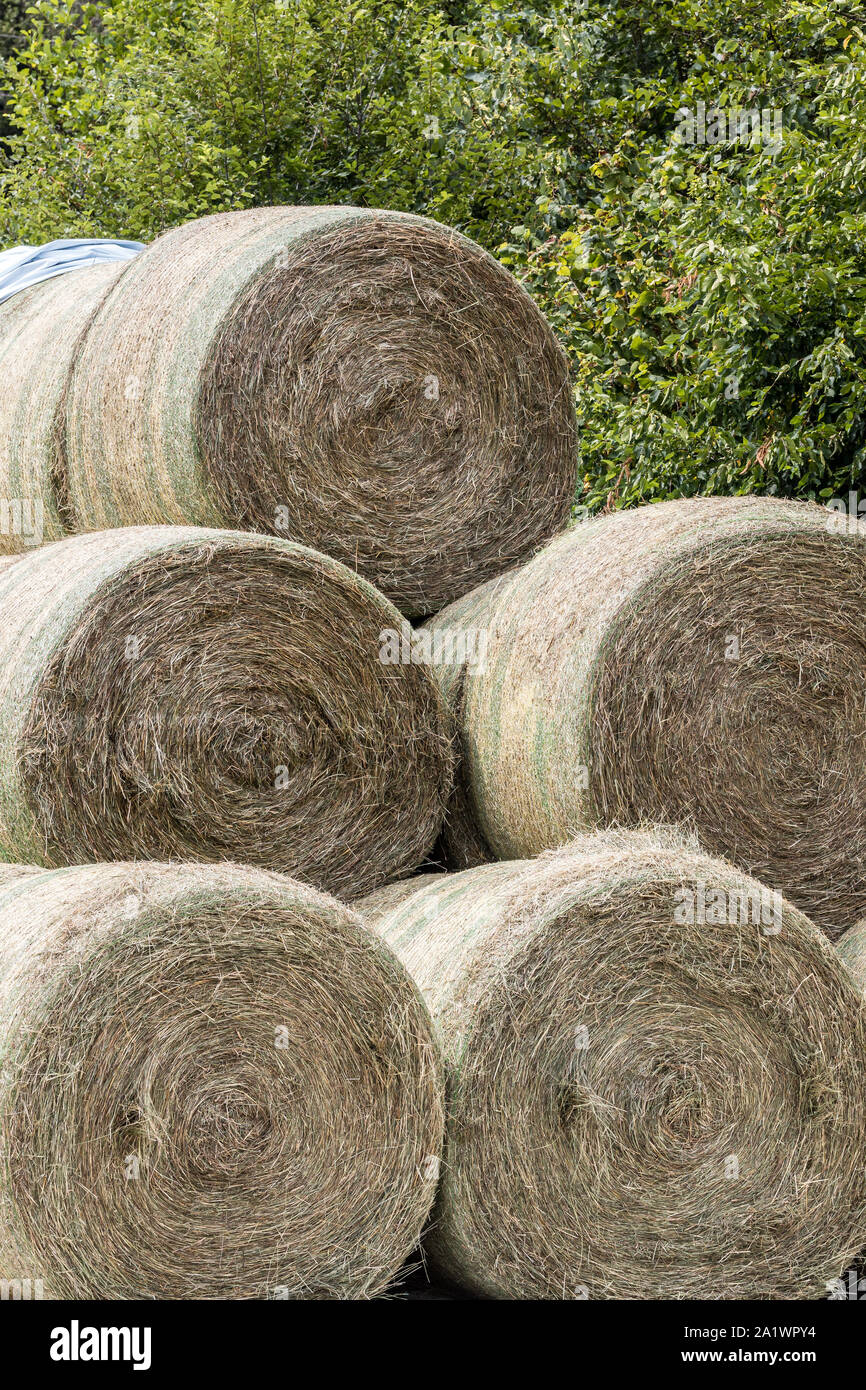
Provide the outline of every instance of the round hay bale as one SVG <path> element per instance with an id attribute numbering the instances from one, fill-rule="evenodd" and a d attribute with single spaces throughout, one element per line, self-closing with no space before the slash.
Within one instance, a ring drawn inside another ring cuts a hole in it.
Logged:
<path id="1" fill-rule="evenodd" d="M 3 1039 L 0 1111 L 0 1277 L 42 1279 L 46 1299 L 149 1299 L 362 1298 L 382 1290 L 416 1244 L 433 1199 L 443 1127 L 442 1071 L 426 1010 L 400 963 L 344 905 L 286 877 L 236 866 L 117 864 L 64 868 L 0 889 L 0 1035 Z"/>
<path id="2" fill-rule="evenodd" d="M 59 418 L 70 368 L 88 321 L 122 268 L 120 264 L 103 264 L 46 280 L 16 294 L 0 304 L 0 458 L 0 552 L 13 552 L 62 537 L 68 520 Z"/>
<path id="3" fill-rule="evenodd" d="M 854 977 L 861 990 L 866 994 L 866 918 L 844 933 L 837 943 L 837 950 L 841 958 Z"/>
<path id="4" fill-rule="evenodd" d="M 566 360 L 543 316 L 517 281 L 476 244 L 435 222 L 401 213 L 346 207 L 282 207 L 218 214 L 170 230 L 127 265 L 92 322 L 71 373 L 66 416 L 68 484 L 78 530 L 155 523 L 237 526 L 309 544 L 361 571 L 406 613 L 427 614 L 529 554 L 566 522 L 576 483 L 575 423 Z"/>
<path id="5" fill-rule="evenodd" d="M 576 525 L 505 582 L 487 606 L 488 645 L 484 667 L 467 669 L 455 709 L 462 726 L 463 765 L 476 821 L 487 844 L 500 859 L 533 855 L 593 826 L 668 821 L 696 831 L 706 850 L 730 859 L 783 893 L 832 935 L 866 912 L 866 540 L 837 530 L 838 518 L 819 506 L 740 496 L 667 502 Z M 454 623 L 451 609 L 437 616 L 437 625 Z"/>
<path id="6" fill-rule="evenodd" d="M 434 1273 L 482 1296 L 507 1298 L 728 1299 L 820 1297 L 866 1240 L 866 1016 L 861 997 L 828 940 L 796 907 L 669 832 L 619 832 L 593 834 L 532 861 L 493 864 L 380 889 L 357 905 L 412 972 L 436 1021 L 450 1080 L 442 1179 L 426 1248 Z"/>
<path id="7" fill-rule="evenodd" d="M 429 672 L 418 667 L 380 663 L 379 631 L 400 621 L 396 610 L 363 579 L 333 560 L 288 542 L 248 534 L 155 526 L 71 538 L 23 555 L 0 573 L 0 852 L 4 858 L 49 865 L 128 859 L 235 860 L 289 872 L 332 892 L 354 894 L 411 870 L 422 861 L 438 835 L 452 778 L 451 721 Z"/>

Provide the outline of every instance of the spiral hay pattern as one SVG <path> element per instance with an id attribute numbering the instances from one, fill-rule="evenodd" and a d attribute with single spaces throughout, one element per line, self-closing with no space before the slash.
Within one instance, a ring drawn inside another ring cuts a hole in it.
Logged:
<path id="1" fill-rule="evenodd" d="M 0 306 L 0 504 L 23 511 L 10 510 L 0 516 L 0 553 L 11 553 L 64 535 L 64 521 L 68 521 L 61 439 L 57 431 L 70 369 L 82 335 L 95 310 L 122 269 L 120 264 L 105 264 L 55 277 L 15 294 Z"/>
<path id="2" fill-rule="evenodd" d="M 442 1076 L 428 1014 L 401 965 L 343 904 L 282 876 L 234 866 L 114 864 L 57 870 L 0 885 L 0 1278 L 42 1278 L 46 1298 L 143 1299 L 362 1298 L 382 1290 L 415 1245 L 433 1199 L 443 1127 Z"/>
<path id="3" fill-rule="evenodd" d="M 462 729 L 463 773 L 480 833 L 497 857 L 522 857 L 564 843 L 575 833 L 600 825 L 669 822 L 694 828 L 707 851 L 730 859 L 783 893 L 832 935 L 866 913 L 866 546 L 862 535 L 839 532 L 825 508 L 764 498 L 702 498 L 662 503 L 575 526 L 497 588 L 484 617 L 489 634 L 485 668 L 467 671 L 456 694 L 450 672 L 446 684 Z M 436 624 L 460 623 L 460 608 L 438 614 Z"/>
<path id="4" fill-rule="evenodd" d="M 333 560 L 282 540 L 240 533 L 161 527 L 132 529 L 71 538 L 21 556 L 0 570 L 0 855 L 48 866 L 125 859 L 235 860 L 294 873 L 317 886 L 345 894 L 362 892 L 420 863 L 438 834 L 451 782 L 453 759 L 449 718 L 427 669 L 379 662 L 379 631 L 400 621 L 396 610 L 365 581 Z"/>
<path id="5" fill-rule="evenodd" d="M 220 214 L 175 228 L 127 265 L 90 325 L 71 372 L 64 421 L 68 487 L 77 531 L 161 522 L 240 527 L 307 543 L 356 568 L 407 613 L 428 614 L 530 553 L 566 522 L 576 480 L 575 422 L 565 358 L 545 320 L 520 285 L 480 247 L 434 222 L 405 214 L 344 207 L 285 207 Z"/>
<path id="6" fill-rule="evenodd" d="M 727 1299 L 820 1297 L 866 1240 L 866 1017 L 859 993 L 824 935 L 787 901 L 762 897 L 762 886 L 668 831 L 591 834 L 533 861 L 489 864 L 453 876 L 436 874 L 378 890 L 358 907 L 396 951 L 422 990 L 439 1029 L 449 1074 L 448 1122 L 441 1185 L 427 1246 L 434 1271 L 481 1295 L 512 1298 Z"/>

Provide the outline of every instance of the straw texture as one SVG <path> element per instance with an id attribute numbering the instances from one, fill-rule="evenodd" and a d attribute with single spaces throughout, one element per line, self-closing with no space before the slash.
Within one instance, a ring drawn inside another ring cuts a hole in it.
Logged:
<path id="1" fill-rule="evenodd" d="M 63 536 L 67 502 L 58 419 L 73 358 L 90 317 L 122 269 L 120 265 L 100 265 L 53 278 L 11 296 L 0 309 L 0 500 L 26 504 L 25 525 L 0 517 L 0 552 L 12 552 Z M 36 521 L 36 507 L 41 509 L 39 533 L 35 535 L 26 518 Z"/>
<path id="2" fill-rule="evenodd" d="M 704 498 L 662 503 L 575 526 L 502 584 L 486 607 L 487 659 L 483 669 L 467 669 L 456 693 L 450 671 L 444 684 L 461 726 L 464 777 L 480 834 L 499 858 L 530 856 L 592 826 L 666 821 L 695 829 L 707 851 L 725 856 L 784 893 L 833 936 L 866 912 L 866 550 L 862 535 L 841 534 L 825 508 L 764 498 Z M 436 625 L 460 625 L 461 607 L 438 614 Z"/>
<path id="3" fill-rule="evenodd" d="M 459 651 L 458 634 L 483 634 L 482 644 L 474 643 L 472 653 L 481 670 L 486 667 L 489 618 L 496 598 L 512 576 L 508 572 L 479 586 L 431 619 L 423 629 L 430 634 L 431 666 L 444 699 L 456 717 L 459 749 L 461 741 L 459 733 L 463 726 L 464 697 L 468 667 L 466 662 L 452 659 Z M 441 835 L 434 850 L 433 859 L 449 871 L 457 872 L 494 860 L 496 856 L 486 841 L 475 816 L 469 772 L 463 754 L 458 754 L 454 789 L 449 802 Z"/>
<path id="4" fill-rule="evenodd" d="M 829 942 L 796 908 L 676 835 L 658 830 L 597 833 L 532 861 L 489 864 L 455 875 L 432 875 L 378 890 L 358 906 L 415 976 L 437 1024 L 449 1072 L 448 1120 L 442 1178 L 427 1248 L 433 1272 L 483 1296 L 514 1298 L 727 1299 L 820 1297 L 866 1240 L 866 1018 L 861 997 Z"/>
<path id="5" fill-rule="evenodd" d="M 866 918 L 844 933 L 837 943 L 837 949 L 840 957 L 854 977 L 860 989 L 866 994 Z"/>
<path id="6" fill-rule="evenodd" d="M 530 553 L 566 522 L 576 479 L 575 423 L 566 360 L 549 327 L 522 287 L 480 247 L 439 224 L 409 215 L 345 207 L 260 208 L 204 218 L 164 234 L 126 267 L 91 324 L 71 373 L 65 420 L 68 485 L 78 531 L 148 523 L 190 523 L 257 530 L 313 545 L 362 572 L 407 614 L 428 614 Z"/>
<path id="7" fill-rule="evenodd" d="M 365 581 L 333 560 L 285 541 L 242 533 L 161 527 L 131 529 L 71 538 L 22 556 L 0 571 L 0 857 L 50 866 L 127 858 L 237 860 L 291 872 L 329 891 L 357 894 L 420 864 L 439 832 L 451 783 L 453 758 L 449 717 L 427 669 L 379 663 L 379 630 L 400 621 L 395 609 Z"/>
<path id="8" fill-rule="evenodd" d="M 442 1074 L 427 1012 L 401 965 L 349 910 L 335 900 L 278 875 L 234 866 L 114 864 L 50 871 L 0 886 L 0 1278 L 42 1278 L 46 1298 L 143 1299 L 363 1298 L 382 1290 L 415 1245 L 433 1199 L 443 1127 Z"/>

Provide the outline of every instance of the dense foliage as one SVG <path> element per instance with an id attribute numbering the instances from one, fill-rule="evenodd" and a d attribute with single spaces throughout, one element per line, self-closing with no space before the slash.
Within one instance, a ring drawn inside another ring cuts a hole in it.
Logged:
<path id="1" fill-rule="evenodd" d="M 843 496 L 862 483 L 866 458 L 866 47 L 849 7 L 824 5 L 753 6 L 753 26 L 745 21 L 746 7 L 732 8 L 730 25 L 701 56 L 695 46 L 682 78 L 643 85 L 634 126 L 595 163 L 593 192 L 577 204 L 555 195 L 539 204 L 540 217 L 516 232 L 504 259 L 523 274 L 556 323 L 575 364 L 587 502 L 593 505 L 703 492 L 771 491 L 786 495 Z M 734 139 L 712 144 L 685 143 L 675 118 L 677 106 L 697 113 L 699 102 L 731 111 L 766 110 L 765 131 Z"/>
<path id="2" fill-rule="evenodd" d="M 574 364 L 585 479 L 581 500 L 594 507 L 699 491 L 774 490 L 791 495 L 842 495 L 860 483 L 866 450 L 866 16 L 863 4 L 808 0 L 583 0 L 452 0 L 115 0 L 99 5 L 40 0 L 8 65 L 11 122 L 0 167 L 0 244 L 82 233 L 148 237 L 191 216 L 264 202 L 355 202 L 415 210 L 461 227 L 499 254 L 525 281 L 559 331 Z M 765 110 L 763 129 L 747 115 Z"/>
<path id="3" fill-rule="evenodd" d="M 0 0 L 0 65 L 4 64 L 22 42 L 26 23 L 25 13 L 27 6 L 27 0 Z M 2 69 L 0 69 L 0 140 L 9 133 L 10 128 L 6 115 L 6 109 L 9 95 L 6 83 L 2 79 Z"/>

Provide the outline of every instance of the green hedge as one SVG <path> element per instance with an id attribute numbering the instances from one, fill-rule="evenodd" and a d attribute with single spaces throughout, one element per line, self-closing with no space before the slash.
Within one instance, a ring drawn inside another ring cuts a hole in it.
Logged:
<path id="1" fill-rule="evenodd" d="M 553 321 L 573 359 L 585 476 L 579 502 L 594 508 L 707 490 L 832 497 L 860 484 L 866 444 L 866 218 L 866 52 L 862 5 L 795 0 L 632 0 L 542 0 L 534 5 L 470 0 L 116 0 L 99 6 L 43 0 L 27 13 L 28 35 L 7 64 L 10 131 L 0 142 L 0 245 L 67 235 L 153 236 L 170 225 L 213 211 L 270 202 L 351 202 L 417 211 L 456 225 L 488 246 L 522 277 Z M 782 131 L 714 143 L 685 143 L 678 109 L 699 110 L 714 111 L 778 111 Z"/>

